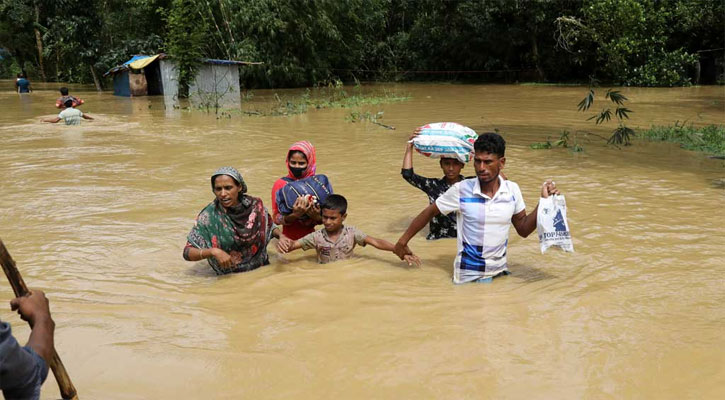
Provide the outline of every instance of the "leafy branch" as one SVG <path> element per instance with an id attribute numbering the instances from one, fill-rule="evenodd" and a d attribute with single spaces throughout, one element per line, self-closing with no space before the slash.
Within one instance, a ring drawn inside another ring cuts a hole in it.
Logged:
<path id="1" fill-rule="evenodd" d="M 611 120 L 614 114 L 618 122 L 618 127 L 613 130 L 612 134 L 607 140 L 608 144 L 629 146 L 631 143 L 631 138 L 636 134 L 633 130 L 625 125 L 624 121 L 629 119 L 629 114 L 634 112 L 625 107 L 625 102 L 629 101 L 627 97 L 617 90 L 608 89 L 604 97 L 616 105 L 615 109 L 613 114 L 611 107 L 604 108 L 598 113 L 591 116 L 587 120 L 595 120 L 595 124 L 598 125 Z M 590 87 L 588 93 L 578 104 L 578 111 L 587 111 L 593 104 L 595 100 L 595 94 L 594 89 Z"/>

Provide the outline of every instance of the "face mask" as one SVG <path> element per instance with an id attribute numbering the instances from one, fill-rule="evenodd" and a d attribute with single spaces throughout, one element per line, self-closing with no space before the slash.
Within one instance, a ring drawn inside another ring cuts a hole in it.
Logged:
<path id="1" fill-rule="evenodd" d="M 303 174 L 306 169 L 306 166 L 305 168 L 289 167 L 290 170 L 294 177 L 298 178 L 302 177 Z"/>

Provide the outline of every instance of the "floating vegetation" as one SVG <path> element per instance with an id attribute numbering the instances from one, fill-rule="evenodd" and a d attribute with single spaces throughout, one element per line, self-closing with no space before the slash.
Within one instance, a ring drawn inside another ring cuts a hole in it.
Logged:
<path id="1" fill-rule="evenodd" d="M 364 93 L 361 85 L 356 84 L 349 93 L 340 80 L 336 80 L 326 84 L 306 89 L 301 95 L 288 97 L 274 94 L 274 100 L 271 106 L 266 109 L 242 110 L 243 114 L 259 116 L 287 116 L 305 113 L 310 109 L 341 108 L 350 108 L 399 102 L 409 100 L 410 96 L 385 89 L 381 91 L 372 91 L 368 93 Z M 251 92 L 246 92 L 248 97 L 254 96 Z"/>
<path id="2" fill-rule="evenodd" d="M 559 139 L 555 141 L 551 141 L 551 137 L 547 137 L 546 142 L 540 142 L 531 144 L 529 148 L 536 149 L 551 149 L 556 147 L 567 148 L 574 152 L 583 152 L 584 148 L 579 144 L 578 139 L 578 133 L 574 133 L 573 139 L 570 135 L 570 132 L 566 130 L 563 130 L 560 135 Z M 589 133 L 585 133 L 585 135 L 589 135 Z"/>
<path id="3" fill-rule="evenodd" d="M 390 130 L 395 130 L 395 127 L 381 123 L 379 120 L 383 118 L 384 111 L 378 111 L 377 113 L 373 114 L 369 112 L 360 112 L 354 111 L 349 114 L 346 118 L 347 121 L 353 123 L 365 121 L 369 122 Z"/>
<path id="4" fill-rule="evenodd" d="M 663 141 L 677 143 L 683 148 L 712 154 L 717 158 L 725 156 L 725 126 L 721 125 L 709 125 L 697 127 L 690 123 L 676 121 L 674 125 L 664 126 L 653 126 L 646 130 L 640 131 L 639 134 L 643 139 L 653 141 Z"/>

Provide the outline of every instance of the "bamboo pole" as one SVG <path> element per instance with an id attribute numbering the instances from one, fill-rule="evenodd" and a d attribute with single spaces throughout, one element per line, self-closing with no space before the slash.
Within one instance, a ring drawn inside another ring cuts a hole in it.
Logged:
<path id="1" fill-rule="evenodd" d="M 30 292 L 18 270 L 14 261 L 7 250 L 2 240 L 0 238 L 0 262 L 14 292 L 16 297 L 26 296 Z M 57 352 L 53 348 L 53 354 L 51 359 L 48 363 L 55 377 L 60 389 L 61 394 L 63 399 L 78 400 L 77 392 L 71 381 L 65 368 Z"/>

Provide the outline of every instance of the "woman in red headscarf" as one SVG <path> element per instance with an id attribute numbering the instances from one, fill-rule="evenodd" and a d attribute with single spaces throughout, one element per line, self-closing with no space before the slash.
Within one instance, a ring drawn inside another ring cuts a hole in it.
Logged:
<path id="1" fill-rule="evenodd" d="M 277 180 L 274 184 L 272 190 L 272 201 L 273 221 L 277 224 L 283 226 L 283 234 L 293 240 L 297 240 L 314 231 L 314 226 L 321 223 L 320 209 L 318 205 L 314 204 L 303 197 L 299 197 L 295 202 L 292 213 L 283 216 L 279 211 L 276 202 L 278 191 L 289 182 L 309 177 L 315 175 L 316 169 L 316 154 L 314 146 L 309 141 L 298 141 L 289 148 L 286 158 L 286 164 L 288 171 L 288 175 Z"/>

